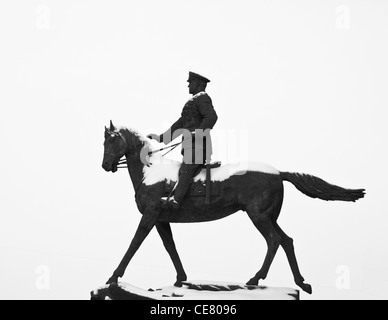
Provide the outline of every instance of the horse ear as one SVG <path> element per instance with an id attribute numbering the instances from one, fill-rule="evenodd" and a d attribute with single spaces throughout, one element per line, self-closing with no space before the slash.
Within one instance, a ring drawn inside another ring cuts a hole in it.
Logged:
<path id="1" fill-rule="evenodd" d="M 105 125 L 105 130 L 104 135 L 106 139 L 109 134 L 109 130 Z"/>
<path id="2" fill-rule="evenodd" d="M 115 126 L 113 124 L 111 119 L 110 122 L 110 129 L 112 132 L 116 130 Z"/>

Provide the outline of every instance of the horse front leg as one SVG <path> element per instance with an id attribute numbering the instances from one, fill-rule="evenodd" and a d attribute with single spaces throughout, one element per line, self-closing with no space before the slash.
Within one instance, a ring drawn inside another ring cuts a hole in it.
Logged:
<path id="1" fill-rule="evenodd" d="M 175 245 L 171 229 L 170 224 L 166 222 L 158 222 L 156 225 L 157 230 L 170 257 L 172 261 L 177 272 L 177 280 L 173 286 L 182 287 L 182 281 L 186 281 L 187 277 L 182 264 Z"/>
<path id="2" fill-rule="evenodd" d="M 144 213 L 137 230 L 133 239 L 128 249 L 119 265 L 112 275 L 106 283 L 106 284 L 117 283 L 119 277 L 123 276 L 126 268 L 133 257 L 141 245 L 152 229 L 155 225 L 157 217 L 157 213 L 151 212 Z"/>

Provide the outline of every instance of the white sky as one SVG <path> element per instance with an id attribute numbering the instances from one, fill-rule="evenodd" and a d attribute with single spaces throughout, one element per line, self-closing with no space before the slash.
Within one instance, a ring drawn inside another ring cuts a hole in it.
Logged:
<path id="1" fill-rule="evenodd" d="M 215 150 L 213 159 L 231 163 L 241 158 L 268 163 L 280 170 L 310 173 L 343 187 L 368 189 L 366 198 L 356 203 L 326 202 L 306 197 L 289 184 L 285 184 L 285 198 L 278 224 L 293 238 L 302 275 L 313 287 L 313 296 L 302 293 L 301 299 L 386 299 L 388 282 L 386 184 L 386 165 L 388 57 L 388 3 L 384 1 L 285 1 L 114 1 L 4 1 L 0 5 L 0 103 L 1 107 L 0 208 L 0 299 L 88 299 L 91 290 L 105 283 L 121 259 L 133 236 L 140 218 L 134 202 L 134 192 L 127 172 L 107 173 L 101 168 L 104 127 L 112 119 L 115 124 L 135 128 L 143 134 L 163 132 L 177 119 L 185 102 L 189 97 L 186 80 L 189 70 L 204 74 L 212 80 L 207 90 L 219 116 L 214 132 Z M 265 241 L 243 212 L 223 220 L 206 224 L 172 225 L 175 240 L 189 279 L 246 282 L 259 270 L 265 255 Z M 167 286 L 175 281 L 175 270 L 154 229 L 129 266 L 123 280 L 141 288 Z M 284 253 L 280 248 L 264 285 L 296 287 Z M 177 148 L 171 158 L 180 159 Z"/>

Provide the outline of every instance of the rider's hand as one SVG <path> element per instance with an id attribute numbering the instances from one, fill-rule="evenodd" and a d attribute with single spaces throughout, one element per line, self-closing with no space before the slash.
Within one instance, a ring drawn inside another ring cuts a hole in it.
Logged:
<path id="1" fill-rule="evenodd" d="M 155 140 L 158 142 L 162 142 L 161 139 L 162 138 L 158 135 L 156 134 L 151 134 L 147 135 L 147 138 Z"/>

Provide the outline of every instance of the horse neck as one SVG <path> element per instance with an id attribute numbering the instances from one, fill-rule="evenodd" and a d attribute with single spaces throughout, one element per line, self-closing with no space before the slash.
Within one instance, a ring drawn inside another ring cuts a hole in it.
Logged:
<path id="1" fill-rule="evenodd" d="M 126 151 L 125 155 L 127 162 L 128 171 L 135 189 L 140 185 L 143 179 L 144 175 L 143 171 L 144 165 L 141 159 L 141 150 L 145 147 L 145 143 L 141 141 L 137 135 L 127 129 L 123 129 L 119 131 L 123 136 L 126 142 Z"/>

